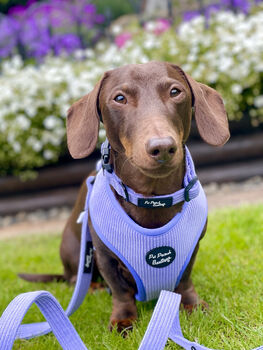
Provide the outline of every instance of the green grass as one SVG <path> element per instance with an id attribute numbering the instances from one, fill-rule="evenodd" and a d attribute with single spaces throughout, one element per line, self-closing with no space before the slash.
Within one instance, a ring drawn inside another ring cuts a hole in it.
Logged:
<path id="1" fill-rule="evenodd" d="M 181 324 L 184 335 L 190 340 L 196 341 L 210 348 L 216 349 L 233 350 L 251 349 L 263 344 L 263 204 L 236 209 L 226 209 L 210 213 L 208 230 L 202 242 L 193 274 L 193 279 L 197 290 L 200 296 L 210 304 L 210 311 L 204 315 L 199 309 L 190 316 L 183 312 L 180 313 Z M 21 292 L 44 289 L 50 290 L 65 308 L 70 299 L 73 289 L 64 283 L 39 284 L 26 282 L 17 278 L 16 273 L 21 272 L 47 272 L 60 273 L 62 269 L 58 252 L 60 240 L 60 235 L 35 236 L 1 240 L 0 273 L 0 314 L 14 297 Z M 155 302 L 138 303 L 139 318 L 134 330 L 125 340 L 115 332 L 111 333 L 107 330 L 107 326 L 111 311 L 111 297 L 105 292 L 97 292 L 95 295 L 88 294 L 83 304 L 70 319 L 89 350 L 117 350 L 138 349 L 140 343 L 152 314 Z M 61 349 L 54 336 L 50 334 L 36 339 L 15 342 L 14 349 Z M 33 306 L 26 316 L 25 322 L 34 322 L 43 320 L 37 307 Z M 169 341 L 165 349 L 181 349 L 176 345 Z"/>

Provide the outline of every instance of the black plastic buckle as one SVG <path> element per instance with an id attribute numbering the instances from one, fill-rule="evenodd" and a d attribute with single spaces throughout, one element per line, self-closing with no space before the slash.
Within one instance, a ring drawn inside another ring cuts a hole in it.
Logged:
<path id="1" fill-rule="evenodd" d="M 189 183 L 185 188 L 184 193 L 184 197 L 185 201 L 189 202 L 190 200 L 189 192 L 191 189 L 195 184 L 198 180 L 198 178 L 196 175 Z"/>
<path id="2" fill-rule="evenodd" d="M 122 181 L 121 184 L 123 188 L 125 194 L 125 198 L 127 202 L 130 202 L 129 197 L 129 196 L 126 186 Z"/>
<path id="3" fill-rule="evenodd" d="M 110 159 L 110 145 L 108 140 L 106 139 L 102 148 L 101 152 L 102 168 L 110 173 L 114 172 L 113 171 L 112 165 L 109 163 Z"/>

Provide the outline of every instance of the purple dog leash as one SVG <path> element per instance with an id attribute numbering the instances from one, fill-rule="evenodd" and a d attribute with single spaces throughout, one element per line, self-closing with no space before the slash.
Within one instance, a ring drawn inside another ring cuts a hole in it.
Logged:
<path id="1" fill-rule="evenodd" d="M 197 343 L 196 342 L 192 342 L 184 338 L 181 329 L 179 317 L 179 308 L 181 299 L 180 295 L 173 292 L 166 291 L 162 290 L 150 321 L 142 341 L 138 350 L 163 350 L 167 340 L 169 338 L 186 350 L 213 350 Z M 252 350 L 263 350 L 263 346 L 258 347 Z"/>
<path id="2" fill-rule="evenodd" d="M 0 319 L 0 350 L 11 350 L 21 323 L 25 315 L 32 304 L 36 303 L 42 313 L 45 317 L 51 329 L 64 350 L 88 350 L 84 344 L 58 302 L 49 292 L 43 291 L 31 292 L 18 295 L 8 306 Z M 168 339 L 169 338 L 186 350 L 213 350 L 194 342 L 192 342 L 184 338 L 181 329 L 179 319 L 179 309 L 181 298 L 179 294 L 167 291 L 161 291 L 160 296 L 154 310 L 153 314 L 142 341 L 138 350 L 163 350 Z M 263 350 L 262 346 L 252 350 Z"/>
<path id="3" fill-rule="evenodd" d="M 19 331 L 20 325 L 25 315 L 32 304 L 35 303 L 46 318 L 48 326 L 53 332 L 63 349 L 68 350 L 78 349 L 79 350 L 85 350 L 87 349 L 62 308 L 55 298 L 49 292 L 43 291 L 36 291 L 34 292 L 24 293 L 17 296 L 8 306 L 0 319 L 0 350 L 9 350 L 11 349 Z"/>
<path id="4" fill-rule="evenodd" d="M 77 282 L 70 302 L 65 312 L 68 317 L 75 312 L 79 307 L 82 303 L 86 295 L 89 288 L 91 282 L 92 272 L 92 246 L 90 234 L 88 228 L 88 215 L 83 216 L 82 229 L 81 243 L 80 254 L 80 259 L 79 263 L 78 270 Z M 46 322 L 37 323 L 25 324 L 21 325 L 18 330 L 16 336 L 17 339 L 30 339 L 30 338 L 46 334 L 51 331 L 50 325 Z M 94 178 L 90 177 L 87 182 L 88 188 L 88 194 L 85 206 L 85 210 L 87 210 L 87 206 L 91 192 L 92 182 Z"/>

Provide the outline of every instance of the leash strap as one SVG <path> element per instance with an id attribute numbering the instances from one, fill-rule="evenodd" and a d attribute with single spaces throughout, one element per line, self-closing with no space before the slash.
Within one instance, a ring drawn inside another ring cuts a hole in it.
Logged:
<path id="1" fill-rule="evenodd" d="M 50 327 L 61 346 L 65 350 L 87 350 L 87 349 L 64 311 L 56 299 L 48 292 L 42 291 L 19 294 L 8 306 L 0 319 L 0 344 L 1 350 L 11 350 L 18 331 L 20 324 L 28 310 L 33 303 L 37 305 L 47 321 Z M 167 291 L 162 291 L 154 310 L 153 314 L 142 341 L 138 350 L 163 350 L 168 339 L 169 338 L 186 350 L 213 350 L 188 340 L 184 338 L 181 329 L 179 319 L 179 311 L 181 296 L 175 293 Z M 253 350 L 263 350 L 262 346 Z"/>
<path id="2" fill-rule="evenodd" d="M 89 177 L 87 181 L 88 190 L 88 194 L 85 205 L 85 215 L 82 216 L 82 230 L 81 237 L 80 258 L 79 262 L 77 280 L 75 288 L 70 302 L 66 310 L 66 315 L 69 316 L 75 312 L 79 307 L 82 303 L 89 288 L 91 282 L 92 274 L 92 267 L 90 264 L 92 264 L 90 250 L 92 247 L 91 238 L 88 227 L 88 217 L 87 213 L 89 200 L 92 189 L 92 182 L 94 179 L 94 177 Z M 20 326 L 16 334 L 16 339 L 28 339 L 49 333 L 51 330 L 50 326 L 48 322 L 42 322 L 38 323 L 24 324 Z M 87 266 L 88 262 L 90 266 Z"/>
<path id="3" fill-rule="evenodd" d="M 179 310 L 181 298 L 181 295 L 177 294 L 173 292 L 162 290 L 150 321 L 142 341 L 138 350 L 163 350 L 168 339 L 169 338 L 177 344 L 186 350 L 213 350 L 195 342 L 192 342 L 184 338 L 181 329 L 179 317 Z M 258 347 L 252 350 L 263 350 L 263 346 Z"/>
<path id="4" fill-rule="evenodd" d="M 24 293 L 17 296 L 8 306 L 0 319 L 0 346 L 1 350 L 11 350 L 21 323 L 26 313 L 33 303 L 37 305 L 46 319 L 49 326 L 63 349 L 68 350 L 78 349 L 79 350 L 87 350 L 87 349 L 59 303 L 58 302 L 53 295 L 45 291 L 36 291 L 34 292 Z"/>
<path id="5" fill-rule="evenodd" d="M 181 297 L 180 295 L 172 292 L 162 290 L 160 294 L 159 298 L 154 310 L 153 314 L 143 339 L 139 348 L 139 350 L 159 350 L 163 349 L 168 339 L 169 338 L 182 347 L 186 350 L 213 350 L 198 344 L 194 342 L 191 342 L 184 338 L 181 330 L 179 318 L 179 309 L 180 305 Z"/>

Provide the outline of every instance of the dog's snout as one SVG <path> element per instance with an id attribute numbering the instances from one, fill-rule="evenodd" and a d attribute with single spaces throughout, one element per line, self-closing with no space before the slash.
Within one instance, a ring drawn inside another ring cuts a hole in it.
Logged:
<path id="1" fill-rule="evenodd" d="M 173 158 L 173 157 L 176 152 L 176 143 L 174 139 L 170 136 L 169 137 L 159 138 L 152 138 L 147 141 L 146 146 L 146 150 L 150 157 L 161 163 L 169 160 Z"/>

